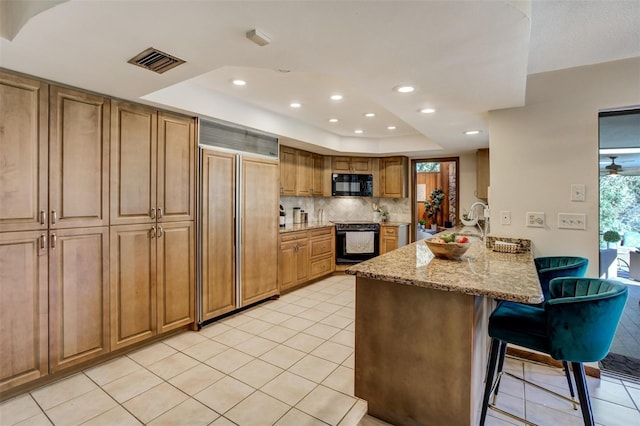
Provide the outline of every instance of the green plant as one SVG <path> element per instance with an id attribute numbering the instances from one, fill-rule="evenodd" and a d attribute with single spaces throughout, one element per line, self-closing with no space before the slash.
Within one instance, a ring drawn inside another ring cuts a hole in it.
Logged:
<path id="1" fill-rule="evenodd" d="M 420 225 L 424 226 L 426 223 L 426 221 L 424 220 L 420 220 L 419 223 Z"/>
<path id="2" fill-rule="evenodd" d="M 437 215 L 438 211 L 440 211 L 442 203 L 445 197 L 444 191 L 440 188 L 436 188 L 431 192 L 429 200 L 425 201 L 425 213 L 427 214 L 427 218 L 433 218 Z"/>
<path id="3" fill-rule="evenodd" d="M 603 240 L 608 243 L 616 243 L 621 240 L 621 236 L 620 235 L 617 231 L 609 230 L 610 231 L 606 231 L 603 235 Z"/>

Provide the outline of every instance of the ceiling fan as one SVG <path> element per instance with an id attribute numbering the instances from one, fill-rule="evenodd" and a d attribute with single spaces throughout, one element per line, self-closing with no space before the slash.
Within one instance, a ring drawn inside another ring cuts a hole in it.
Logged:
<path id="1" fill-rule="evenodd" d="M 623 170 L 621 166 L 615 163 L 615 158 L 616 160 L 617 156 L 610 156 L 609 158 L 613 161 L 603 169 L 610 175 L 616 175 L 620 174 Z"/>

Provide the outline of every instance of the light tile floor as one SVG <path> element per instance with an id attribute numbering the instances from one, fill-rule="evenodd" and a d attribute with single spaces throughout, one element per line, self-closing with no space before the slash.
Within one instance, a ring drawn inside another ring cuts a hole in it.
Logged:
<path id="1" fill-rule="evenodd" d="M 354 425 L 373 426 L 386 423 L 365 415 L 366 403 L 353 396 L 354 340 L 354 277 L 335 276 L 209 325 L 198 332 L 186 332 L 4 402 L 0 406 L 0 425 L 216 425 L 293 425 Z M 589 379 L 596 422 L 601 425 L 640 425 L 640 384 L 606 377 L 601 380 Z M 504 378 L 498 404 L 541 424 L 581 424 L 580 414 L 564 403 L 551 399 L 539 391 L 509 378 Z M 510 371 L 524 374 L 531 380 L 557 387 L 562 393 L 564 376 L 560 371 L 508 358 L 505 367 Z M 514 423 L 496 413 L 490 412 L 487 425 L 506 425 Z"/>

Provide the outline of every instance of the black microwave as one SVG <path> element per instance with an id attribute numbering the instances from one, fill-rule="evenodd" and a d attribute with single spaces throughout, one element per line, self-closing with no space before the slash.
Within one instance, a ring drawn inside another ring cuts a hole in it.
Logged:
<path id="1" fill-rule="evenodd" d="M 332 176 L 332 196 L 358 196 L 371 197 L 373 194 L 373 176 L 370 174 L 334 174 Z"/>

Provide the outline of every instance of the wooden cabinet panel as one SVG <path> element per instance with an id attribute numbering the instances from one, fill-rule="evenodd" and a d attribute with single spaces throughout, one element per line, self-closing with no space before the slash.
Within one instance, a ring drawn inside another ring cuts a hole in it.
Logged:
<path id="1" fill-rule="evenodd" d="M 194 310 L 195 282 L 194 259 L 194 237 L 193 222 L 175 222 L 160 224 L 157 229 L 157 274 L 156 272 L 158 295 L 158 334 L 193 323 L 195 319 Z"/>
<path id="2" fill-rule="evenodd" d="M 2 134 L 0 138 L 0 232 L 26 230 L 47 229 L 46 217 L 48 193 L 48 85 L 42 82 L 0 71 L 0 127 Z"/>
<path id="3" fill-rule="evenodd" d="M 235 273 L 235 194 L 236 155 L 220 152 L 204 151 L 201 160 L 202 186 L 201 218 L 202 258 L 201 266 L 202 272 L 202 320 L 206 321 L 233 310 L 236 306 Z"/>
<path id="4" fill-rule="evenodd" d="M 158 136 L 157 217 L 160 222 L 194 220 L 194 209 L 195 147 L 194 122 L 192 118 L 163 113 L 158 113 Z"/>
<path id="5" fill-rule="evenodd" d="M 333 157 L 332 160 L 332 168 L 334 172 L 341 173 L 347 173 L 351 172 L 351 162 L 350 157 Z"/>
<path id="6" fill-rule="evenodd" d="M 283 242 L 280 247 L 279 266 L 278 273 L 279 271 L 279 287 L 281 291 L 292 287 L 297 284 L 297 273 L 296 269 L 297 265 L 296 250 L 296 241 L 290 242 Z"/>
<path id="7" fill-rule="evenodd" d="M 49 294 L 50 316 L 49 326 L 50 368 L 52 373 L 88 360 L 109 352 L 110 345 L 109 338 L 109 232 L 108 227 L 77 229 L 62 229 L 50 233 L 49 265 Z"/>
<path id="8" fill-rule="evenodd" d="M 117 101 L 113 101 L 111 108 L 111 133 L 110 137 L 111 149 L 111 211 L 110 224 L 115 225 L 138 223 L 150 223 L 155 221 L 156 197 L 157 115 L 155 110 L 141 106 Z"/>
<path id="9" fill-rule="evenodd" d="M 310 280 L 333 272 L 335 264 L 334 256 L 329 255 L 329 256 L 320 257 L 316 259 L 311 261 L 310 269 L 309 274 Z"/>
<path id="10" fill-rule="evenodd" d="M 271 296 L 277 294 L 278 262 L 278 225 L 279 211 L 278 182 L 278 163 L 267 159 L 242 157 L 241 176 L 243 200 L 241 207 L 241 268 L 241 296 L 242 306 Z"/>
<path id="11" fill-rule="evenodd" d="M 324 156 L 317 154 L 312 154 L 313 162 L 312 185 L 312 196 L 321 196 L 328 195 L 325 192 L 325 181 L 327 185 L 329 185 L 328 179 L 329 181 L 330 177 L 325 173 L 325 163 Z M 325 176 L 328 178 L 325 180 Z"/>
<path id="12" fill-rule="evenodd" d="M 333 172 L 338 173 L 367 174 L 372 173 L 372 159 L 364 157 L 350 157 L 345 156 L 341 157 L 332 157 L 332 166 Z"/>
<path id="13" fill-rule="evenodd" d="M 152 337 L 156 334 L 156 251 L 155 226 L 150 224 L 114 226 L 110 227 L 110 297 L 111 349 L 115 350 Z"/>
<path id="14" fill-rule="evenodd" d="M 281 234 L 280 236 L 279 279 L 279 288 L 283 290 L 299 285 L 309 280 L 309 272 L 310 252 L 309 235 L 307 231 Z"/>
<path id="15" fill-rule="evenodd" d="M 489 152 L 489 148 L 484 149 L 480 149 L 476 151 L 476 197 L 486 201 L 488 198 L 488 190 L 490 183 L 490 173 Z"/>
<path id="16" fill-rule="evenodd" d="M 310 249 L 309 242 L 308 238 L 297 241 L 296 252 L 296 283 L 298 284 L 306 282 L 310 279 L 309 271 L 310 267 Z"/>
<path id="17" fill-rule="evenodd" d="M 408 162 L 406 157 L 390 157 L 380 159 L 380 183 L 381 187 L 380 196 L 388 198 L 407 198 L 407 180 Z"/>
<path id="18" fill-rule="evenodd" d="M 311 196 L 313 192 L 313 179 L 314 175 L 313 164 L 313 158 L 311 152 L 301 151 L 297 151 L 297 183 L 296 185 L 297 189 L 296 194 L 299 196 Z"/>
<path id="19" fill-rule="evenodd" d="M 297 161 L 296 150 L 292 148 L 284 146 L 280 146 L 280 153 L 279 163 L 280 173 L 280 195 L 287 196 L 296 196 L 297 172 Z"/>
<path id="20" fill-rule="evenodd" d="M 109 163 L 110 101 L 105 98 L 51 85 L 50 92 L 50 114 L 49 133 L 50 137 L 49 200 L 50 215 L 49 215 L 50 228 L 64 228 L 86 226 L 105 226 L 109 224 Z"/>
<path id="21" fill-rule="evenodd" d="M 46 233 L 39 231 L 0 233 L 0 325 L 0 342 L 2 346 L 2 356 L 0 356 L 0 391 L 4 391 L 21 384 L 34 380 L 47 374 L 48 366 L 48 325 L 48 284 Z"/>
<path id="22" fill-rule="evenodd" d="M 372 173 L 372 168 L 371 164 L 372 164 L 371 158 L 353 157 L 351 159 L 351 169 L 354 173 L 358 174 L 365 173 Z"/>

